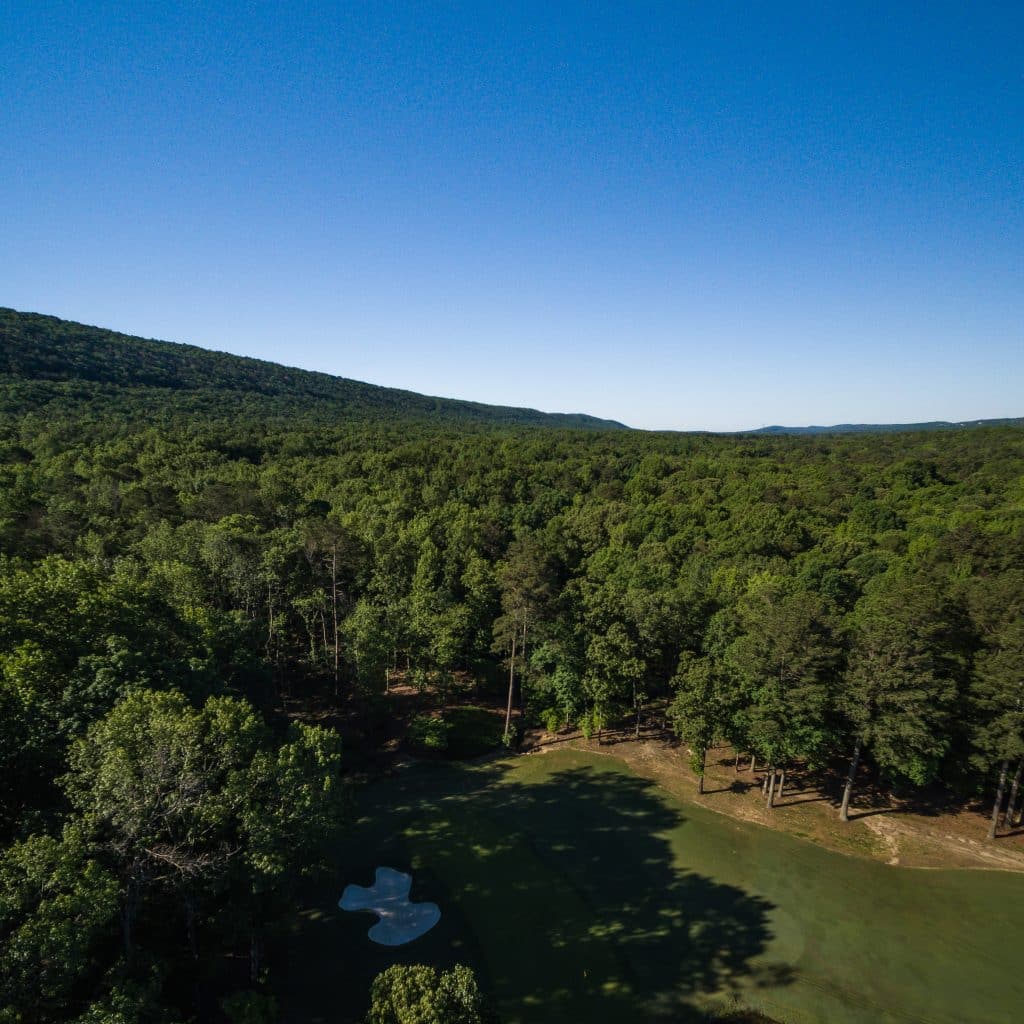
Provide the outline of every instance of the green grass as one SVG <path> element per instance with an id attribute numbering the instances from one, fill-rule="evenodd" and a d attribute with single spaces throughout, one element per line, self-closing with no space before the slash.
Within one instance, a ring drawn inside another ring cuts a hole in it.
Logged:
<path id="1" fill-rule="evenodd" d="M 297 917 L 288 965 L 278 973 L 286 1021 L 358 1021 L 372 977 L 393 962 L 473 965 L 506 1024 L 581 1021 L 591 1024 L 703 1019 L 692 1007 L 754 1007 L 785 1024 L 914 1022 L 960 1024 L 1014 1020 L 1024 995 L 1019 964 L 1024 877 L 990 872 L 911 871 L 829 853 L 808 843 L 680 803 L 612 757 L 567 751 L 477 765 L 421 764 L 361 791 L 358 820 L 339 853 L 337 875 L 323 883 Z M 414 872 L 413 899 L 433 899 L 442 907 L 442 922 L 427 936 L 397 951 L 375 946 L 364 937 L 373 917 L 336 911 L 336 901 L 348 880 L 367 885 L 378 863 Z"/>
<path id="2" fill-rule="evenodd" d="M 503 731 L 503 717 L 487 708 L 474 706 L 461 706 L 447 709 L 443 716 L 448 726 L 448 755 L 454 758 L 470 758 L 477 757 L 492 751 L 502 743 Z"/>

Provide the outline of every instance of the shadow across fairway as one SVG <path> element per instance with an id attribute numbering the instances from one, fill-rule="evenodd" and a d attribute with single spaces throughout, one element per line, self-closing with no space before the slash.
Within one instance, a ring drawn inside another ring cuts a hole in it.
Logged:
<path id="1" fill-rule="evenodd" d="M 769 901 L 680 866 L 667 837 L 686 822 L 650 781 L 588 764 L 547 773 L 540 762 L 515 771 L 502 762 L 466 768 L 421 764 L 360 794 L 361 817 L 339 857 L 339 877 L 330 883 L 316 913 L 310 905 L 294 939 L 291 978 L 281 994 L 284 1021 L 357 1021 L 364 1015 L 370 980 L 390 962 L 473 965 L 505 1024 L 586 1021 L 591 1024 L 651 1021 L 695 1022 L 706 1019 L 687 1002 L 698 994 L 739 994 L 741 986 L 786 984 L 789 968 L 761 960 L 772 937 Z M 379 862 L 414 874 L 414 898 L 437 901 L 443 918 L 434 931 L 396 952 L 371 947 L 364 934 L 371 921 L 340 921 L 333 907 L 343 881 L 360 880 Z M 339 983 L 350 994 L 339 1006 Z"/>
<path id="2" fill-rule="evenodd" d="M 768 901 L 678 866 L 665 834 L 685 823 L 681 813 L 666 802 L 652 782 L 619 772 L 580 767 L 556 772 L 535 783 L 489 780 L 472 792 L 447 796 L 439 821 L 435 858 L 453 868 L 463 864 L 472 893 L 476 938 L 488 951 L 490 980 L 504 1008 L 519 1001 L 531 1007 L 522 1020 L 590 1019 L 604 1021 L 703 1019 L 682 1001 L 698 993 L 738 992 L 741 981 L 779 986 L 787 981 L 788 968 L 752 965 L 771 939 Z M 482 849 L 471 823 L 486 821 L 497 842 Z"/>

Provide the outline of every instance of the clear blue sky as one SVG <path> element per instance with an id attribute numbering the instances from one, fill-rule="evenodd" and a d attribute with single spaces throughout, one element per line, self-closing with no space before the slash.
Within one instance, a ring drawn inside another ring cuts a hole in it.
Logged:
<path id="1" fill-rule="evenodd" d="M 1024 415 L 1024 5 L 1017 3 L 502 3 L 244 3 L 23 2 L 0 3 L 0 304 L 440 395 L 609 416 L 640 427 L 672 429 Z"/>

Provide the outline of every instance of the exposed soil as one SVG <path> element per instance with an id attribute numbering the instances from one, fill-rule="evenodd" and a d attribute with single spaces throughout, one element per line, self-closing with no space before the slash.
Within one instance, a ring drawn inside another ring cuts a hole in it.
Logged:
<path id="1" fill-rule="evenodd" d="M 737 772 L 733 748 L 719 747 L 709 752 L 703 796 L 698 794 L 696 777 L 689 767 L 687 750 L 651 725 L 636 740 L 633 729 L 605 733 L 600 743 L 594 738 L 588 741 L 578 732 L 553 735 L 537 729 L 528 732 L 522 750 L 534 754 L 569 746 L 620 758 L 639 774 L 650 778 L 682 800 L 695 803 L 713 811 L 806 838 L 838 852 L 916 868 L 979 868 L 1024 871 L 1024 826 L 990 841 L 986 839 L 991 809 L 977 805 L 952 803 L 937 797 L 929 801 L 902 799 L 862 778 L 855 789 L 848 823 L 838 821 L 842 776 L 838 771 L 826 777 L 798 769 L 787 772 L 784 795 L 770 811 L 761 794 L 762 768 L 750 772 L 750 755 L 741 756 Z"/>
<path id="2" fill-rule="evenodd" d="M 1024 826 L 1001 834 L 992 842 L 986 838 L 992 805 L 956 802 L 940 791 L 902 798 L 874 782 L 865 768 L 854 790 L 849 823 L 837 820 L 846 766 L 837 764 L 831 772 L 817 773 L 796 767 L 788 770 L 783 797 L 769 811 L 761 794 L 762 766 L 751 772 L 749 754 L 741 756 L 737 772 L 733 748 L 719 746 L 708 753 L 704 795 L 697 793 L 697 779 L 689 767 L 687 751 L 661 728 L 659 719 L 649 717 L 637 739 L 633 727 L 605 731 L 600 739 L 585 739 L 578 730 L 552 734 L 538 728 L 525 731 L 521 752 L 534 754 L 569 746 L 618 757 L 639 774 L 648 777 L 684 801 L 697 803 L 715 812 L 756 823 L 812 841 L 834 851 L 908 867 L 925 868 L 981 868 L 1024 871 Z M 376 698 L 386 705 L 386 713 L 374 716 L 352 699 L 343 702 L 296 700 L 288 702 L 286 717 L 337 728 L 342 733 L 351 777 L 367 778 L 390 772 L 401 762 L 415 760 L 401 746 L 409 719 L 418 714 L 439 712 L 438 694 L 411 686 L 399 675 L 387 695 Z M 491 703 L 467 679 L 458 678 L 448 695 L 448 706 Z M 494 707 L 495 715 L 503 716 L 504 708 Z"/>
<path id="3" fill-rule="evenodd" d="M 389 773 L 401 764 L 414 762 L 425 755 L 413 755 L 404 743 L 411 720 L 419 715 L 439 716 L 446 710 L 467 707 L 487 707 L 497 722 L 504 723 L 504 709 L 482 694 L 468 673 L 455 673 L 445 702 L 441 702 L 435 688 L 424 689 L 406 682 L 405 673 L 394 673 L 387 694 L 379 693 L 371 697 L 348 695 L 337 701 L 325 696 L 309 697 L 293 697 L 282 701 L 283 718 L 334 729 L 340 734 L 345 752 L 346 773 L 350 778 L 366 780 Z"/>

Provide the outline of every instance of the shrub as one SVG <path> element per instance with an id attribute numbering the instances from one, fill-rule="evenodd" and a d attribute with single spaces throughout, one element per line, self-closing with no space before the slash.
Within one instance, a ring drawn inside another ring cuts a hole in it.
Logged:
<path id="1" fill-rule="evenodd" d="M 426 1024 L 433 1021 L 442 1024 L 488 1024 L 493 1020 L 471 969 L 457 964 L 451 971 L 439 972 L 432 967 L 421 965 L 393 965 L 377 976 L 372 985 L 370 1010 L 366 1024 Z"/>
<path id="2" fill-rule="evenodd" d="M 410 723 L 407 735 L 407 742 L 415 750 L 435 753 L 447 750 L 449 725 L 442 719 L 423 714 L 415 716 Z"/>
<path id="3" fill-rule="evenodd" d="M 275 1024 L 278 1018 L 278 1010 L 276 1000 L 271 996 L 254 991 L 240 991 L 221 1000 L 221 1007 L 232 1024 Z"/>
<path id="4" fill-rule="evenodd" d="M 563 716 L 559 709 L 552 707 L 542 711 L 540 716 L 546 730 L 550 733 L 557 733 L 560 729 L 563 720 Z"/>

